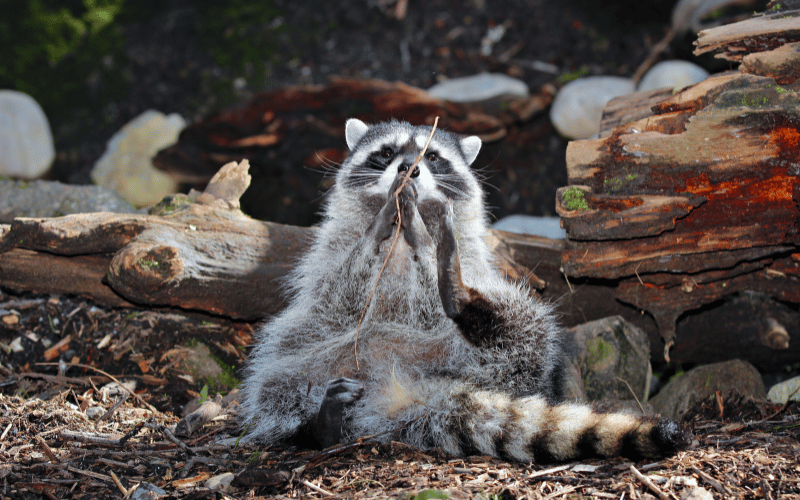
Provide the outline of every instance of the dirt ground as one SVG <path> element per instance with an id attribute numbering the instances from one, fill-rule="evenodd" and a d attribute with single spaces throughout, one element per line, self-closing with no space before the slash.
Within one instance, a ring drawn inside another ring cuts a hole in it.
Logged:
<path id="1" fill-rule="evenodd" d="M 229 404 L 222 414 L 188 437 L 176 437 L 173 430 L 185 405 L 200 395 L 203 385 L 227 395 L 236 384 L 235 371 L 205 379 L 188 361 L 201 342 L 208 346 L 210 358 L 223 366 L 238 367 L 244 359 L 254 325 L 177 310 L 108 309 L 81 298 L 0 293 L 0 341 L 7 345 L 19 337 L 24 350 L 0 349 L 0 477 L 3 498 L 121 498 L 126 491 L 155 485 L 170 498 L 443 498 L 434 492 L 444 492 L 450 498 L 550 499 L 555 498 L 680 498 L 701 487 L 716 498 L 800 498 L 800 404 L 783 406 L 726 395 L 698 403 L 684 418 L 696 438 L 689 449 L 663 461 L 634 463 L 620 458 L 607 460 L 593 459 L 564 464 L 516 464 L 485 457 L 451 457 L 435 450 L 425 452 L 402 444 L 355 443 L 325 452 L 261 447 L 236 440 L 242 433 L 236 422 L 236 403 Z M 234 478 L 226 493 L 210 490 L 207 480 L 230 472 Z M 107 385 L 113 381 L 136 381 L 135 396 Z"/>

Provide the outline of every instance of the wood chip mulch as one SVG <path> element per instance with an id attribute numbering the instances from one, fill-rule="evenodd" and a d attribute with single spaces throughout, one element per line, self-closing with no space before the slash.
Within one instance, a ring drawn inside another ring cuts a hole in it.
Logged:
<path id="1" fill-rule="evenodd" d="M 487 457 L 452 458 L 435 451 L 424 452 L 400 443 L 358 443 L 325 452 L 260 447 L 239 441 L 234 409 L 223 413 L 190 438 L 177 438 L 171 431 L 179 418 L 143 407 L 142 403 L 122 395 L 109 397 L 107 389 L 85 388 L 65 378 L 49 400 L 0 395 L 0 486 L 3 498 L 187 498 L 440 498 L 547 499 L 583 497 L 629 499 L 646 498 L 672 499 L 737 498 L 800 499 L 800 408 L 796 403 L 785 407 L 730 398 L 697 405 L 690 417 L 696 439 L 692 448 L 668 459 L 653 463 L 595 459 L 563 464 L 537 465 L 508 463 Z M 732 415 L 723 419 L 709 419 L 703 414 L 719 412 L 720 408 Z"/>

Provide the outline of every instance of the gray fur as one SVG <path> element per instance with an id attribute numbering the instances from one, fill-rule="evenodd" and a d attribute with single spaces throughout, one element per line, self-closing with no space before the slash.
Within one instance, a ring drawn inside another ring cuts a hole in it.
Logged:
<path id="1" fill-rule="evenodd" d="M 496 268 L 484 240 L 487 227 L 482 188 L 469 167 L 481 147 L 477 136 L 463 139 L 438 129 L 429 148 L 439 163 L 429 163 L 427 153 L 413 184 L 403 191 L 401 209 L 409 212 L 391 259 L 377 280 L 392 239 L 388 234 L 396 212 L 392 195 L 400 165 L 419 153 L 431 129 L 395 121 L 368 126 L 357 120 L 348 120 L 345 135 L 351 154 L 341 167 L 326 202 L 322 222 L 313 244 L 290 278 L 292 289 L 288 308 L 262 326 L 245 373 L 243 415 L 252 437 L 269 444 L 290 440 L 304 433 L 314 436 L 320 446 L 400 428 L 399 439 L 422 448 L 439 447 L 453 454 L 492 454 L 520 460 L 565 460 L 587 451 L 580 440 L 590 441 L 589 452 L 610 455 L 622 452 L 624 439 L 634 434 L 638 454 L 662 453 L 683 438 L 679 428 L 666 438 L 667 445 L 653 444 L 650 436 L 659 420 L 619 415 L 600 415 L 583 405 L 559 404 L 562 362 L 559 330 L 550 305 L 534 298 L 524 286 L 508 282 Z M 489 314 L 497 326 L 492 332 L 466 332 L 473 324 L 465 320 L 471 310 Z M 341 411 L 341 433 L 326 434 L 315 423 L 334 410 Z M 445 313 L 442 269 L 455 276 L 451 317 Z M 389 147 L 400 153 L 384 168 L 369 159 Z M 447 239 L 455 241 L 454 267 L 441 267 Z M 346 389 L 343 408 L 335 405 L 329 382 Z M 376 288 L 356 339 L 357 322 L 377 279 Z"/>

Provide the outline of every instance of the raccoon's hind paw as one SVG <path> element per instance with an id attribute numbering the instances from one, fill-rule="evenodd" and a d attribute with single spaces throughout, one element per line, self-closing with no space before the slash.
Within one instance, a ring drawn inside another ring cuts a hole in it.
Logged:
<path id="1" fill-rule="evenodd" d="M 350 404 L 360 399 L 363 395 L 363 386 L 360 382 L 346 378 L 340 378 L 328 382 L 324 399 L 321 407 L 327 404 Z"/>
<path id="2" fill-rule="evenodd" d="M 315 419 L 311 423 L 311 434 L 316 442 L 324 449 L 340 442 L 342 418 L 345 406 L 353 403 L 362 397 L 364 392 L 363 385 L 357 381 L 345 378 L 341 378 L 329 381 L 326 392 Z"/>

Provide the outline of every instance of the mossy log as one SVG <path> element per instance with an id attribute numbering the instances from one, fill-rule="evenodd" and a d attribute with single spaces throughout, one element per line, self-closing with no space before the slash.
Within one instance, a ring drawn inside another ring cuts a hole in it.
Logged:
<path id="1" fill-rule="evenodd" d="M 609 103 L 600 139 L 570 142 L 567 152 L 569 186 L 559 189 L 556 206 L 568 235 L 562 257 L 563 270 L 571 279 L 600 280 L 613 288 L 616 299 L 652 314 L 664 343 L 664 357 L 680 360 L 692 359 L 713 344 L 720 350 L 729 338 L 751 339 L 765 349 L 789 349 L 789 337 L 797 338 L 800 297 L 800 87 L 799 53 L 793 42 L 800 34 L 797 24 L 775 31 L 785 17 L 766 21 L 757 17 L 741 26 L 727 26 L 699 34 L 699 50 L 724 49 L 726 57 L 748 61 L 741 68 L 758 74 L 727 72 L 673 94 L 662 90 L 626 96 Z M 738 304 L 745 297 L 757 297 L 760 307 L 747 309 L 752 316 L 744 327 L 741 314 L 732 314 L 731 304 Z M 714 331 L 698 333 L 697 328 L 715 324 L 689 318 L 702 315 L 717 321 Z"/>

